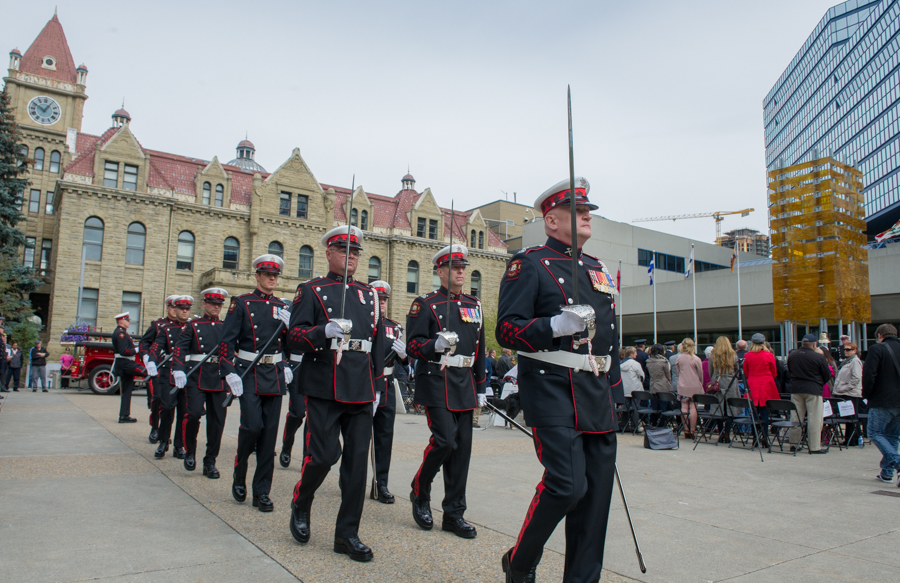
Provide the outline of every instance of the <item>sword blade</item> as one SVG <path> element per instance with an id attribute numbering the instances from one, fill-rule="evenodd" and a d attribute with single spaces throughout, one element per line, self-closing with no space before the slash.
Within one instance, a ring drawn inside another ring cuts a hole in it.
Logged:
<path id="1" fill-rule="evenodd" d="M 573 129 L 572 118 L 571 89 L 568 85 L 567 101 L 568 105 L 568 134 L 569 156 L 570 192 L 571 237 L 572 241 L 571 254 L 572 262 L 573 298 L 575 306 L 580 304 L 577 268 L 578 264 L 577 247 L 577 225 L 575 191 L 574 164 Z"/>
<path id="2" fill-rule="evenodd" d="M 447 317 L 446 321 L 447 331 L 450 332 L 450 325 L 451 303 L 450 299 L 453 264 L 453 235 L 455 215 L 454 212 L 454 201 L 451 200 L 450 240 L 450 252 L 448 268 L 447 287 Z"/>
<path id="3" fill-rule="evenodd" d="M 344 274 L 342 289 L 342 294 L 340 318 L 344 319 L 348 271 L 350 251 L 351 216 L 352 212 L 352 205 L 355 192 L 355 173 L 353 176 L 351 191 L 347 211 L 347 239 L 345 249 L 345 259 Z"/>

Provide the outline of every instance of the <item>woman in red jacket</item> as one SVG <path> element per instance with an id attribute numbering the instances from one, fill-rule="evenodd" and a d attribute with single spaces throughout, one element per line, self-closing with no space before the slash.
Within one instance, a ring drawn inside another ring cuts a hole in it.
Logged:
<path id="1" fill-rule="evenodd" d="M 776 382 L 777 372 L 775 357 L 766 347 L 766 340 L 763 334 L 757 333 L 751 337 L 751 348 L 744 358 L 743 371 L 748 383 L 752 399 L 762 422 L 762 447 L 768 447 L 769 414 L 766 404 L 767 400 L 780 398 Z"/>

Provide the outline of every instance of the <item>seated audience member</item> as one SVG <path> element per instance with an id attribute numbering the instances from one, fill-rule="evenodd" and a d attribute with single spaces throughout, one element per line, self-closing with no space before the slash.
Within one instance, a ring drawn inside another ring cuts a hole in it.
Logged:
<path id="1" fill-rule="evenodd" d="M 863 401 L 862 394 L 862 378 L 863 364 L 857 355 L 858 345 L 848 341 L 842 347 L 844 357 L 839 366 L 838 373 L 834 381 L 835 385 L 833 393 L 834 397 L 850 400 L 853 404 L 855 413 L 866 413 L 866 405 Z M 845 423 L 843 446 L 857 446 L 860 438 L 864 433 L 860 422 Z"/>

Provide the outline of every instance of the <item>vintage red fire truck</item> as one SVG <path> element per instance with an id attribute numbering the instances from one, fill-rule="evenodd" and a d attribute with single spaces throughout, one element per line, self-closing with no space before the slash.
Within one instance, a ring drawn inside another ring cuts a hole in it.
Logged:
<path id="1" fill-rule="evenodd" d="M 84 388 L 84 383 L 96 394 L 117 394 L 120 390 L 120 385 L 112 372 L 112 365 L 115 357 L 111 342 L 98 340 L 91 340 L 91 338 L 110 339 L 113 334 L 108 332 L 78 331 L 66 331 L 66 335 L 87 337 L 87 340 L 67 341 L 60 342 L 63 348 L 68 347 L 72 348 L 74 359 L 73 366 L 61 377 L 69 379 L 69 388 Z M 145 387 L 144 377 L 135 377 L 135 389 Z M 132 338 L 136 342 L 140 339 Z"/>

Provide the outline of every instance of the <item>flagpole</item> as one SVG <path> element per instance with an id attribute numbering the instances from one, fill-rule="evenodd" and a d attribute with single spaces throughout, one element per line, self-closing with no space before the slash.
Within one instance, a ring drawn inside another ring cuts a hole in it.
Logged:
<path id="1" fill-rule="evenodd" d="M 656 298 L 655 275 L 655 249 L 652 252 L 652 261 L 653 269 L 651 273 L 651 285 L 653 289 L 653 321 L 654 343 L 656 345 L 658 337 L 657 332 L 657 303 Z"/>
<path id="2" fill-rule="evenodd" d="M 693 300 L 693 319 L 694 341 L 696 347 L 698 344 L 697 314 L 696 289 L 696 282 L 695 278 L 696 270 L 696 266 L 694 260 L 694 244 L 691 244 L 691 251 L 690 262 L 692 284 Z"/>
<path id="3" fill-rule="evenodd" d="M 738 300 L 737 304 L 738 310 L 738 340 L 742 340 L 742 326 L 741 303 L 741 295 L 740 272 L 739 247 L 736 240 L 735 256 L 735 260 L 737 272 L 737 294 Z"/>
<path id="4" fill-rule="evenodd" d="M 619 346 L 621 349 L 623 342 L 623 325 L 624 321 L 623 304 L 623 292 L 620 279 L 621 269 L 622 260 L 620 258 L 617 274 L 617 284 L 619 287 L 618 291 L 619 293 Z"/>

